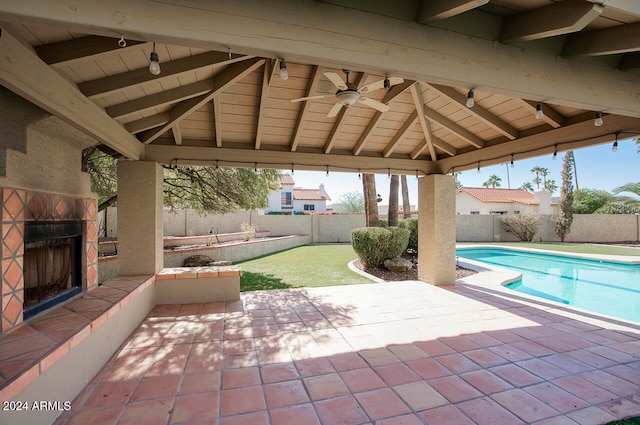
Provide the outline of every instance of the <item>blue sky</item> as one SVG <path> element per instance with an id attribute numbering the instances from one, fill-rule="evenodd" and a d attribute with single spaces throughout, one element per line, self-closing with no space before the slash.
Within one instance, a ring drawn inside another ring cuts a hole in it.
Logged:
<path id="1" fill-rule="evenodd" d="M 640 182 L 640 156 L 632 139 L 620 140 L 617 152 L 611 152 L 611 143 L 595 146 L 574 151 L 577 169 L 579 187 L 611 191 L 615 188 L 630 182 Z M 332 203 L 337 203 L 340 197 L 347 192 L 362 191 L 362 184 L 356 173 L 346 173 L 330 172 L 328 178 L 325 172 L 295 171 L 293 177 L 297 187 L 314 188 L 323 183 L 327 192 L 332 198 Z M 560 152 L 556 160 L 549 155 L 514 162 L 514 167 L 508 167 L 511 188 L 518 188 L 526 181 L 531 181 L 535 176 L 530 170 L 537 165 L 551 170 L 548 178 L 556 180 L 557 186 L 561 185 L 561 174 L 564 152 Z M 502 179 L 501 187 L 507 188 L 507 165 L 482 167 L 479 174 L 475 169 L 461 172 L 459 179 L 465 187 L 480 187 L 494 173 Z M 376 175 L 376 184 L 378 192 L 383 198 L 382 204 L 387 204 L 389 191 L 389 178 L 385 175 Z M 409 194 L 412 206 L 417 203 L 417 181 L 415 176 L 408 176 Z M 287 174 L 291 170 L 282 170 Z M 560 196 L 557 191 L 554 196 Z"/>

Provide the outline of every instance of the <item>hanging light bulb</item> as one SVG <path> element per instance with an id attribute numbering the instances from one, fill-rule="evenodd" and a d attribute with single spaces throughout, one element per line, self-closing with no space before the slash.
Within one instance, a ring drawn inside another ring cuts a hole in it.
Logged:
<path id="1" fill-rule="evenodd" d="M 467 95 L 466 107 L 471 108 L 475 105 L 474 97 L 474 94 L 473 89 L 470 89 Z"/>
<path id="2" fill-rule="evenodd" d="M 552 158 L 554 160 L 558 159 L 557 158 L 557 146 L 554 146 L 554 150 Z"/>
<path id="3" fill-rule="evenodd" d="M 153 49 L 150 55 L 150 59 L 149 72 L 153 75 L 159 75 L 161 71 L 158 54 L 155 50 L 155 41 L 153 44 Z"/>
<path id="4" fill-rule="evenodd" d="M 612 152 L 616 152 L 618 149 L 618 143 L 619 142 L 615 141 L 614 142 L 611 149 Z"/>
<path id="5" fill-rule="evenodd" d="M 478 162 L 477 171 L 479 174 L 481 171 L 480 166 L 480 162 Z"/>
<path id="6" fill-rule="evenodd" d="M 389 76 L 385 76 L 385 78 L 383 82 L 383 85 L 385 89 L 390 89 L 391 85 L 390 81 L 388 77 Z"/>
<path id="7" fill-rule="evenodd" d="M 510 164 L 511 168 L 514 168 L 514 162 L 513 155 L 512 153 L 511 158 Z"/>
<path id="8" fill-rule="evenodd" d="M 536 107 L 535 118 L 537 119 L 541 119 L 544 117 L 544 113 L 542 107 L 542 103 L 538 103 Z"/>
<path id="9" fill-rule="evenodd" d="M 283 59 L 280 63 L 279 67 L 280 71 L 280 77 L 282 80 L 286 80 L 290 77 L 289 76 L 286 63 Z"/>
<path id="10" fill-rule="evenodd" d="M 603 125 L 603 121 L 601 112 L 597 112 L 595 115 L 594 125 L 598 127 Z"/>

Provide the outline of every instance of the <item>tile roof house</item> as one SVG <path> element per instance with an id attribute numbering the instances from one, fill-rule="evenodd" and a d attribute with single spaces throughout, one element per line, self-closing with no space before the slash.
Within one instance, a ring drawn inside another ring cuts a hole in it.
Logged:
<path id="1" fill-rule="evenodd" d="M 284 214 L 291 214 L 302 211 L 307 212 L 323 212 L 327 210 L 326 202 L 331 200 L 330 196 L 326 192 L 323 183 L 316 189 L 308 189 L 295 187 L 295 181 L 291 175 L 285 174 L 279 180 L 281 190 L 272 192 L 268 197 L 268 206 L 265 212 L 280 212 Z"/>
<path id="2" fill-rule="evenodd" d="M 532 193 L 521 189 L 487 188 L 462 187 L 456 191 L 456 210 L 457 214 L 493 214 L 526 213 L 553 214 L 557 212 L 557 204 L 551 202 L 551 193 L 543 190 Z"/>

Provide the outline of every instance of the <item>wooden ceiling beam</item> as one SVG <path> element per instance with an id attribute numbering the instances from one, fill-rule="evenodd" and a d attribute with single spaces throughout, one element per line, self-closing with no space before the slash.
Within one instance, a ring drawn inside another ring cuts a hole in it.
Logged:
<path id="1" fill-rule="evenodd" d="M 156 76 L 152 75 L 146 67 L 94 80 L 88 81 L 78 84 L 81 91 L 88 97 L 97 97 L 106 95 L 125 88 L 138 85 L 153 80 L 157 81 L 187 72 L 192 72 L 202 68 L 227 65 L 252 59 L 255 56 L 233 55 L 230 60 L 227 52 L 209 52 L 200 54 L 171 61 L 163 62 L 161 57 L 161 66 L 162 70 L 160 74 Z"/>
<path id="2" fill-rule="evenodd" d="M 274 72 L 277 67 L 279 61 L 275 60 L 265 61 L 263 69 L 263 75 L 260 99 L 260 103 L 257 121 L 255 141 L 255 149 L 259 149 L 262 141 L 262 131 L 264 124 L 264 115 L 266 107 L 266 100 L 268 96 L 269 90 L 274 74 Z"/>
<path id="3" fill-rule="evenodd" d="M 182 145 L 182 133 L 178 122 L 172 126 L 172 131 L 174 139 L 176 145 Z"/>
<path id="4" fill-rule="evenodd" d="M 562 56 L 568 58 L 579 56 L 597 56 L 636 52 L 640 51 L 640 21 L 632 24 L 627 24 L 573 35 L 568 37 L 563 47 Z"/>
<path id="5" fill-rule="evenodd" d="M 633 0 L 585 0 L 594 3 L 604 5 L 608 9 L 610 9 L 627 14 L 630 14 L 637 17 L 640 17 L 640 2 Z"/>
<path id="6" fill-rule="evenodd" d="M 113 118 L 122 118 L 149 109 L 172 104 L 198 96 L 206 93 L 212 89 L 214 85 L 213 79 L 209 79 L 194 83 L 161 92 L 118 104 L 113 105 L 105 108 L 106 112 Z"/>
<path id="7" fill-rule="evenodd" d="M 616 132 L 636 133 L 640 127 L 640 119 L 615 115 L 607 115 L 603 125 L 599 127 L 594 127 L 592 118 L 569 125 L 498 144 L 479 150 L 475 150 L 459 154 L 453 157 L 440 159 L 437 164 L 441 173 L 447 174 L 453 171 L 462 171 L 476 168 L 479 162 L 482 167 L 508 162 L 511 158 L 511 154 L 516 160 L 543 155 L 552 155 L 555 148 L 559 152 L 610 142 L 615 139 Z"/>
<path id="8" fill-rule="evenodd" d="M 263 149 L 257 150 L 253 149 L 253 144 L 247 145 L 245 149 L 237 148 L 212 148 L 208 146 L 202 146 L 202 141 L 195 141 L 193 146 L 189 140 L 184 140 L 182 146 L 164 144 L 151 144 L 146 146 L 145 159 L 149 161 L 155 161 L 161 164 L 167 164 L 178 159 L 178 164 L 191 165 L 215 165 L 246 168 L 287 169 L 293 166 L 295 170 L 326 171 L 329 165 L 330 171 L 374 173 L 384 173 L 415 175 L 417 171 L 422 174 L 431 174 L 436 172 L 435 162 L 426 160 L 413 160 L 408 158 L 402 158 L 361 155 L 356 162 L 350 151 L 338 153 L 325 154 L 321 152 L 314 153 L 284 150 L 271 150 L 269 145 L 263 145 Z"/>
<path id="9" fill-rule="evenodd" d="M 339 113 L 333 127 L 331 132 L 325 144 L 324 150 L 325 154 L 330 153 L 333 146 L 338 136 L 341 132 L 342 127 L 349 110 L 349 108 L 343 107 Z M 355 87 L 359 87 L 363 83 L 366 78 L 368 74 L 366 72 L 362 72 L 354 82 Z"/>
<path id="10" fill-rule="evenodd" d="M 45 64 L 27 44 L 14 36 L 4 28 L 1 28 L 0 80 L 0 84 L 12 91 L 92 137 L 98 142 L 102 143 L 131 159 L 138 160 L 144 156 L 144 146 L 121 125 L 107 115 L 105 111 L 83 95 L 76 87 L 52 68 Z"/>
<path id="11" fill-rule="evenodd" d="M 545 104 L 541 102 L 543 106 L 543 114 L 542 120 L 550 125 L 555 128 L 561 127 L 565 124 L 566 120 L 564 116 L 559 113 L 549 105 Z M 523 105 L 529 110 L 531 114 L 535 114 L 537 109 L 538 102 L 533 101 L 524 99 L 521 99 Z"/>
<path id="12" fill-rule="evenodd" d="M 465 107 L 469 113 L 486 124 L 510 139 L 513 140 L 519 137 L 519 130 L 499 118 L 481 106 L 476 103 L 472 108 L 467 108 L 466 105 L 467 97 L 463 94 L 457 92 L 454 88 L 436 84 L 427 84 L 446 97 L 460 105 Z"/>
<path id="13" fill-rule="evenodd" d="M 504 18 L 500 33 L 499 40 L 504 43 L 520 41 L 529 41 L 577 32 L 583 29 L 603 12 L 603 6 L 581 0 L 566 0 Z"/>
<path id="14" fill-rule="evenodd" d="M 477 136 L 434 110 L 425 105 L 424 112 L 427 117 L 448 129 L 478 149 L 484 148 L 485 142 Z"/>
<path id="15" fill-rule="evenodd" d="M 634 53 L 629 53 L 623 55 L 618 66 L 618 70 L 623 71 L 635 71 L 640 70 L 640 52 L 636 52 Z"/>
<path id="16" fill-rule="evenodd" d="M 410 115 L 403 125 L 394 135 L 383 151 L 383 155 L 386 159 L 390 156 L 418 120 L 418 111 L 416 110 Z"/>
<path id="17" fill-rule="evenodd" d="M 167 123 L 171 118 L 171 114 L 168 112 L 163 113 L 144 118 L 124 124 L 125 129 L 132 134 L 136 134 L 158 127 Z"/>
<path id="18" fill-rule="evenodd" d="M 430 128 L 430 125 L 426 118 L 424 111 L 424 98 L 423 100 L 422 95 L 418 90 L 418 84 L 414 84 L 416 85 L 411 86 L 411 93 L 421 126 L 425 138 L 425 142 L 429 151 L 432 161 L 437 161 L 437 154 L 433 145 L 433 140 Z"/>
<path id="19" fill-rule="evenodd" d="M 302 107 L 298 115 L 294 129 L 293 136 L 290 148 L 291 152 L 295 152 L 301 139 L 302 127 L 309 113 L 310 107 L 310 101 L 303 101 Z M 308 97 L 315 93 L 318 83 L 322 74 L 320 67 L 316 65 L 312 66 L 311 77 L 304 97 Z"/>
<path id="20" fill-rule="evenodd" d="M 432 142 L 434 146 L 440 149 L 451 156 L 457 155 L 458 151 L 456 148 L 445 142 L 437 138 L 432 136 Z M 412 159 L 416 159 L 427 147 L 427 143 L 425 138 L 411 151 L 410 156 Z"/>
<path id="21" fill-rule="evenodd" d="M 127 50 L 146 42 L 125 39 L 127 47 L 121 48 L 118 43 L 121 39 L 101 36 L 87 36 L 70 40 L 38 46 L 35 49 L 39 57 L 46 63 L 50 65 L 66 65 L 76 60 L 85 59 L 89 56 L 97 56 L 119 51 Z"/>
<path id="22" fill-rule="evenodd" d="M 420 4 L 416 20 L 419 24 L 427 24 L 436 21 L 441 20 L 463 13 L 481 6 L 487 4 L 490 0 L 422 0 Z"/>
<path id="23" fill-rule="evenodd" d="M 208 93 L 182 102 L 173 107 L 170 112 L 171 118 L 169 122 L 142 136 L 141 139 L 145 144 L 151 143 L 174 125 L 182 120 L 187 116 L 204 105 L 225 90 L 264 64 L 265 60 L 256 58 L 251 60 L 233 64 L 220 73 L 214 80 L 215 88 Z"/>
<path id="24" fill-rule="evenodd" d="M 213 98 L 213 109 L 215 132 L 215 141 L 217 147 L 222 147 L 223 143 L 222 132 L 221 107 L 220 97 L 217 96 Z"/>
<path id="25" fill-rule="evenodd" d="M 359 156 L 375 131 L 381 120 L 383 115 L 381 111 L 376 111 L 364 132 L 355 146 L 352 151 L 354 155 Z M 402 83 L 391 87 L 383 99 L 381 103 L 389 104 L 399 96 L 407 89 L 417 83 L 411 80 L 406 80 Z"/>

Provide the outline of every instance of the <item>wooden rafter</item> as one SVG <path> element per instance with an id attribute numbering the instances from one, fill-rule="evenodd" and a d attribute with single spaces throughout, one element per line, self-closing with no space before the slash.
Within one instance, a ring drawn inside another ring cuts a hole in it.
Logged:
<path id="1" fill-rule="evenodd" d="M 362 135 L 353 150 L 353 155 L 360 155 L 370 138 L 381 121 L 383 113 L 377 110 L 376 112 Z M 387 104 L 391 103 L 396 98 L 404 92 L 408 88 L 415 84 L 417 82 L 410 80 L 405 80 L 403 83 L 393 86 L 387 93 L 381 103 Z"/>
<path id="2" fill-rule="evenodd" d="M 485 144 L 484 141 L 477 136 L 451 120 L 425 105 L 424 111 L 426 116 L 433 121 L 434 121 L 451 131 L 475 147 L 479 149 L 483 148 Z"/>
<path id="3" fill-rule="evenodd" d="M 414 103 L 418 116 L 425 139 L 424 140 L 429 151 L 432 160 L 435 161 L 437 160 L 437 154 L 434 147 L 429 123 L 426 118 L 424 111 L 424 100 L 421 94 L 418 89 L 419 85 L 415 84 L 416 85 L 411 86 L 411 92 Z"/>
<path id="4" fill-rule="evenodd" d="M 161 63 L 162 71 L 160 75 L 156 76 L 152 75 L 146 67 L 77 84 L 81 91 L 88 97 L 104 96 L 110 93 L 153 80 L 162 80 L 182 73 L 195 71 L 199 69 L 214 66 L 230 65 L 234 63 L 252 59 L 254 56 L 232 55 L 230 60 L 228 53 L 218 52 L 208 52 L 205 53 L 171 61 Z"/>
<path id="5" fill-rule="evenodd" d="M 107 107 L 105 110 L 112 118 L 122 118 L 145 110 L 175 103 L 204 94 L 211 90 L 214 86 L 213 79 L 209 79 L 194 83 L 161 92 L 136 99 Z"/>
<path id="6" fill-rule="evenodd" d="M 451 156 L 457 155 L 458 151 L 456 148 L 445 142 L 441 140 L 436 137 L 432 136 L 432 142 L 435 147 L 443 151 Z M 427 143 L 425 139 L 424 139 L 411 151 L 410 156 L 413 159 L 417 159 L 427 147 Z"/>
<path id="7" fill-rule="evenodd" d="M 405 137 L 418 120 L 419 112 L 416 110 L 409 116 L 402 126 L 394 135 L 383 151 L 383 155 L 386 159 L 392 154 L 399 144 Z"/>
<path id="8" fill-rule="evenodd" d="M 631 53 L 623 55 L 617 68 L 622 71 L 640 70 L 640 52 L 634 52 L 636 53 Z"/>
<path id="9" fill-rule="evenodd" d="M 324 150 L 325 154 L 330 153 L 333 146 L 338 136 L 345 121 L 345 117 L 347 116 L 349 108 L 343 107 L 339 113 L 335 122 L 332 130 L 328 139 L 325 144 Z M 367 73 L 362 72 L 358 77 L 354 83 L 356 87 L 360 87 L 361 83 L 365 81 Z"/>
<path id="10" fill-rule="evenodd" d="M 143 157 L 144 147 L 128 132 L 119 124 L 106 114 L 104 110 L 88 99 L 71 83 L 63 77 L 56 71 L 44 63 L 27 44 L 17 38 L 3 28 L 1 32 L 0 83 L 4 86 L 52 114 L 58 117 L 102 143 L 132 159 L 138 160 Z"/>
<path id="11" fill-rule="evenodd" d="M 310 109 L 310 102 L 304 101 L 301 109 L 298 115 L 294 129 L 293 136 L 290 148 L 292 152 L 296 151 L 301 138 L 301 129 Z M 305 97 L 311 96 L 316 90 L 319 79 L 322 74 L 320 66 L 313 66 L 312 69 L 310 81 L 306 92 Z"/>
<path id="12" fill-rule="evenodd" d="M 176 123 L 178 123 L 191 113 L 198 109 L 228 88 L 264 64 L 265 59 L 254 59 L 233 64 L 219 74 L 215 80 L 215 85 L 213 90 L 206 94 L 179 103 L 171 109 L 171 120 L 163 125 L 142 136 L 141 140 L 147 144 L 152 142 L 159 137 Z"/>
<path id="13" fill-rule="evenodd" d="M 217 96 L 213 98 L 213 112 L 214 116 L 215 138 L 216 146 L 220 148 L 223 145 L 221 115 L 221 103 L 220 98 L 221 97 Z"/>
<path id="14" fill-rule="evenodd" d="M 182 145 L 182 134 L 179 123 L 177 123 L 172 126 L 172 131 L 174 139 L 176 145 Z"/>
<path id="15" fill-rule="evenodd" d="M 486 4 L 490 0 L 422 0 L 419 9 L 416 20 L 421 24 L 425 24 L 439 20 L 445 19 L 471 10 Z"/>
<path id="16" fill-rule="evenodd" d="M 581 0 L 564 0 L 564 1 L 528 11 L 505 18 L 500 33 L 500 41 L 505 43 L 519 41 L 529 41 L 577 32 L 584 28 L 602 13 L 603 7 L 599 5 Z"/>
<path id="17" fill-rule="evenodd" d="M 255 149 L 260 149 L 262 138 L 262 131 L 264 123 L 264 119 L 263 119 L 266 107 L 266 101 L 271 83 L 274 75 L 274 71 L 277 67 L 277 60 L 272 60 L 270 61 L 265 61 L 264 67 L 260 100 L 260 105 L 258 115 L 257 127 L 255 139 Z"/>
<path id="18" fill-rule="evenodd" d="M 160 114 L 155 115 L 127 123 L 124 126 L 127 131 L 132 134 L 137 134 L 160 126 L 168 123 L 171 118 L 171 114 L 169 112 L 165 112 Z"/>
<path id="19" fill-rule="evenodd" d="M 578 56 L 596 56 L 617 54 L 640 51 L 640 22 L 617 26 L 583 33 L 570 36 L 565 43 L 562 53 L 563 56 L 568 58 Z"/>
<path id="20" fill-rule="evenodd" d="M 510 139 L 513 140 L 519 137 L 519 130 L 499 118 L 476 103 L 472 108 L 467 108 L 467 111 L 486 124 L 504 135 Z M 466 103 L 467 97 L 451 87 L 434 84 L 428 84 L 433 88 L 446 97 L 460 105 L 466 107 Z"/>
<path id="21" fill-rule="evenodd" d="M 70 40 L 38 46 L 35 49 L 39 57 L 46 63 L 50 65 L 62 65 L 77 60 L 86 58 L 88 56 L 96 57 L 100 55 L 112 53 L 114 51 L 122 51 L 145 43 L 141 41 L 125 39 L 127 46 L 123 48 L 118 45 L 119 39 L 115 38 L 98 36 L 87 36 Z"/>

